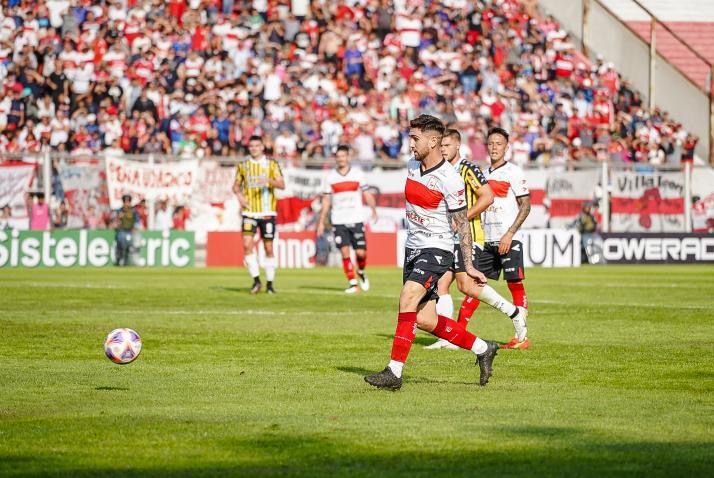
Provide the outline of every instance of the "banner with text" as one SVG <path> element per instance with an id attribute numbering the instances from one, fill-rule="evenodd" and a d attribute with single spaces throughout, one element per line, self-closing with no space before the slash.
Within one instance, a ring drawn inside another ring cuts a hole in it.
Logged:
<path id="1" fill-rule="evenodd" d="M 113 266 L 115 257 L 115 232 L 106 230 L 23 231 L 11 230 L 0 230 L 0 267 L 101 267 Z M 187 267 L 193 266 L 195 262 L 194 233 L 189 231 L 139 231 L 137 237 L 132 238 L 131 260 L 134 265 L 144 267 L 156 267 L 160 266 Z"/>
<path id="2" fill-rule="evenodd" d="M 614 170 L 611 176 L 611 232 L 680 232 L 684 230 L 684 178 L 681 172 L 631 172 Z"/>
<path id="3" fill-rule="evenodd" d="M 611 233 L 602 235 L 603 242 L 602 251 L 604 260 L 609 263 L 640 264 L 685 263 L 714 263 L 714 236 L 707 234 L 687 234 L 661 233 L 643 234 Z"/>
<path id="4" fill-rule="evenodd" d="M 176 162 L 151 164 L 143 162 L 111 157 L 106 159 L 106 173 L 111 207 L 115 209 L 121 207 L 121 199 L 123 194 L 131 194 L 135 203 L 141 199 L 167 199 L 171 205 L 188 205 L 192 194 L 197 173 L 198 160 L 187 160 Z"/>

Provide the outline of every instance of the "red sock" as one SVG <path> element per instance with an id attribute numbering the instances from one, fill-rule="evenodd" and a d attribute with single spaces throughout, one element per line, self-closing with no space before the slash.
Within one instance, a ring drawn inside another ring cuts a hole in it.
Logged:
<path id="1" fill-rule="evenodd" d="M 523 283 L 520 281 L 516 282 L 507 282 L 507 285 L 511 293 L 513 300 L 513 305 L 520 306 L 526 308 L 528 307 L 527 297 Z"/>
<path id="2" fill-rule="evenodd" d="M 405 363 L 409 354 L 413 342 L 415 337 L 415 332 L 417 316 L 417 312 L 399 312 L 398 318 L 391 354 L 391 359 L 400 362 Z"/>
<path id="3" fill-rule="evenodd" d="M 343 268 L 344 272 L 347 277 L 349 281 L 351 281 L 355 279 L 355 275 L 353 266 L 352 262 L 350 258 L 343 258 L 342 260 Z"/>
<path id="4" fill-rule="evenodd" d="M 358 255 L 357 258 L 357 263 L 358 269 L 359 271 L 363 271 L 365 269 L 366 265 L 366 254 L 365 256 L 361 258 Z"/>
<path id="5" fill-rule="evenodd" d="M 464 299 L 459 310 L 458 318 L 458 322 L 465 330 L 468 325 L 469 321 L 480 304 L 480 300 L 466 296 Z"/>
<path id="6" fill-rule="evenodd" d="M 464 349 L 471 350 L 476 339 L 476 336 L 467 331 L 458 323 L 444 316 L 439 315 L 437 325 L 432 334 Z"/>

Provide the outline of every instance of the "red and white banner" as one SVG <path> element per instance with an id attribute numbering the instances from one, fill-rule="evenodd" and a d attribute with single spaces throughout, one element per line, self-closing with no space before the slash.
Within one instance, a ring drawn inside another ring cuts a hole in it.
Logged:
<path id="1" fill-rule="evenodd" d="M 684 178 L 682 172 L 639 172 L 613 171 L 611 177 L 612 190 L 611 195 L 611 232 L 680 232 L 684 230 Z"/>
<path id="2" fill-rule="evenodd" d="M 124 194 L 131 194 L 133 202 L 143 199 L 167 199 L 171 205 L 188 205 L 192 194 L 197 173 L 198 160 L 186 160 L 168 163 L 157 163 L 152 165 L 148 163 L 118 158 L 106 158 L 106 165 L 107 182 L 111 208 L 121 208 L 121 199 Z"/>
<path id="3" fill-rule="evenodd" d="M 206 240 L 206 231 L 241 230 L 241 221 L 240 206 L 236 196 L 232 191 L 232 187 L 235 177 L 235 167 L 221 166 L 217 161 L 209 160 L 202 160 L 197 168 L 193 191 L 189 207 L 191 215 L 187 225 L 188 229 L 196 231 L 196 243 L 203 244 Z"/>
<path id="4" fill-rule="evenodd" d="M 564 173 L 550 172 L 545 193 L 549 203 L 549 214 L 550 218 L 549 227 L 558 228 L 568 228 L 574 221 L 582 209 L 584 203 L 592 200 L 599 180 L 599 170 L 581 170 Z"/>
<path id="5" fill-rule="evenodd" d="M 27 211 L 25 199 L 25 194 L 31 185 L 34 176 L 35 166 L 31 165 L 9 163 L 11 164 L 0 164 L 0 207 L 10 205 L 12 217 L 15 219 L 17 229 L 25 229 L 28 227 L 27 220 Z"/>
<path id="6" fill-rule="evenodd" d="M 93 207 L 95 217 L 105 208 L 109 206 L 106 189 L 102 187 L 105 181 L 106 169 L 97 161 L 88 161 L 69 164 L 62 164 L 59 170 L 60 177 L 65 196 L 69 204 L 69 210 L 70 214 L 67 227 L 73 229 L 80 229 L 85 227 L 85 220 Z"/>

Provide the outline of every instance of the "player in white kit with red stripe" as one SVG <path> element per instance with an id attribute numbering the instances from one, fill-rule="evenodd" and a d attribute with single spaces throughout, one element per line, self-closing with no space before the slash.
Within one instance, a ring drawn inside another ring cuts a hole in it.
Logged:
<path id="1" fill-rule="evenodd" d="M 410 122 L 410 146 L 415 158 L 408 163 L 408 176 L 405 184 L 407 231 L 403 283 L 399 301 L 399 311 L 390 362 L 383 371 L 365 377 L 365 381 L 378 388 L 396 390 L 402 386 L 402 371 L 415 337 L 416 327 L 475 353 L 480 370 L 480 384 L 485 386 L 492 372 L 492 363 L 498 349 L 496 342 L 482 340 L 466 330 L 454 320 L 436 314 L 437 284 L 440 278 L 453 264 L 454 233 L 458 233 L 466 274 L 472 278 L 471 296 L 479 297 L 486 286 L 486 277 L 475 269 L 472 262 L 472 238 L 466 211 L 465 183 L 453 167 L 442 158 L 440 147 L 445 128 L 441 120 L 429 115 L 422 115 Z"/>
<path id="2" fill-rule="evenodd" d="M 350 151 L 348 146 L 342 144 L 337 150 L 335 158 L 336 162 L 336 168 L 330 171 L 323 187 L 322 208 L 317 228 L 318 237 L 324 233 L 328 212 L 333 229 L 335 243 L 342 256 L 343 269 L 348 280 L 349 285 L 345 292 L 350 294 L 358 292 L 360 287 L 363 291 L 369 290 L 369 281 L 365 272 L 367 253 L 367 247 L 364 229 L 364 217 L 363 196 L 372 213 L 372 221 L 376 220 L 377 215 L 374 195 L 366 190 L 367 185 L 362 170 L 350 166 Z M 350 246 L 354 249 L 357 263 L 357 280 L 350 253 Z"/>

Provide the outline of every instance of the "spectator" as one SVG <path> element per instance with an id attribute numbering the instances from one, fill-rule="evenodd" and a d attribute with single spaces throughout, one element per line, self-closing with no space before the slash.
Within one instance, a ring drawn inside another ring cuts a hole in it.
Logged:
<path id="1" fill-rule="evenodd" d="M 116 242 L 115 266 L 125 266 L 129 265 L 130 261 L 129 257 L 132 240 L 132 232 L 140 226 L 140 220 L 139 216 L 131 204 L 132 199 L 130 195 L 122 195 L 122 207 L 115 211 L 113 217 L 113 226 L 116 232 L 115 238 Z"/>
<path id="2" fill-rule="evenodd" d="M 29 220 L 29 230 L 49 230 L 51 226 L 49 205 L 45 202 L 45 194 L 41 192 L 34 194 L 34 201 L 33 199 L 33 195 L 28 195 L 27 205 Z"/>
<path id="3" fill-rule="evenodd" d="M 180 205 L 176 207 L 172 216 L 173 225 L 173 229 L 178 230 L 185 230 L 186 223 L 190 216 L 189 210 L 184 206 Z"/>
<path id="4" fill-rule="evenodd" d="M 12 221 L 12 211 L 9 205 L 5 204 L 0 211 L 0 230 L 11 229 L 13 228 Z"/>
<path id="5" fill-rule="evenodd" d="M 168 202 L 165 198 L 157 202 L 157 209 L 155 217 L 155 228 L 160 231 L 164 231 L 172 229 L 173 225 L 173 215 L 168 207 Z"/>

